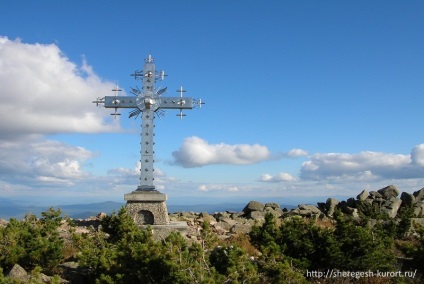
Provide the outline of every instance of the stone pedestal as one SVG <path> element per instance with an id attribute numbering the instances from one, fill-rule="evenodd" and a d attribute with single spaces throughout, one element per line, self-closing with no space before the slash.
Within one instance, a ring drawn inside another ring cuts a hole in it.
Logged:
<path id="1" fill-rule="evenodd" d="M 169 225 L 169 220 L 166 203 L 167 196 L 155 190 L 137 190 L 123 196 L 127 202 L 126 209 L 130 215 L 132 215 L 136 224 L 141 226 L 144 225 Z"/>

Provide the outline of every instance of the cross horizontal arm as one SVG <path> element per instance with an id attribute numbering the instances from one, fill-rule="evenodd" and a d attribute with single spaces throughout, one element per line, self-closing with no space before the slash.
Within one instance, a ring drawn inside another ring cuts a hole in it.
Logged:
<path id="1" fill-rule="evenodd" d="M 106 96 L 104 102 L 104 107 L 107 108 L 136 108 L 137 106 L 136 101 L 136 97 L 124 96 Z"/>
<path id="2" fill-rule="evenodd" d="M 162 97 L 161 99 L 159 108 L 166 109 L 192 109 L 193 107 L 193 99 L 190 97 Z"/>

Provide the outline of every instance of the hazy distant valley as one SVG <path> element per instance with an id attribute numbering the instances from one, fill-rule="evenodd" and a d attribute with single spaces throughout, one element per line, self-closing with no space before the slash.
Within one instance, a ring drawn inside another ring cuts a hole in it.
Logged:
<path id="1" fill-rule="evenodd" d="M 122 202 L 107 201 L 105 202 L 91 203 L 85 204 L 63 205 L 54 205 L 50 206 L 54 208 L 60 208 L 64 216 L 67 216 L 74 219 L 83 219 L 91 216 L 95 216 L 101 212 L 109 214 L 113 212 L 113 211 L 118 212 L 121 207 L 126 204 Z M 180 212 L 187 212 L 191 211 L 196 212 L 206 212 L 211 213 L 223 211 L 232 211 L 237 212 L 243 209 L 247 202 L 237 202 L 233 203 L 205 204 L 178 205 L 176 204 L 169 204 L 167 205 L 169 213 Z M 26 213 L 31 213 L 37 215 L 47 210 L 49 206 L 41 206 L 33 205 L 19 204 L 8 199 L 4 198 L 0 198 L 0 219 L 8 219 L 13 218 L 22 219 Z M 295 208 L 295 205 L 286 204 L 281 204 L 281 206 L 290 209 Z"/>

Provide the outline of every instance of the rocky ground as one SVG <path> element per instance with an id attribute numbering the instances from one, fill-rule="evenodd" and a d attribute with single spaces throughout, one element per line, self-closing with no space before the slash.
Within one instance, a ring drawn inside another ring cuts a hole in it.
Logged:
<path id="1" fill-rule="evenodd" d="M 316 205 L 312 205 L 300 204 L 297 208 L 290 210 L 284 208 L 280 208 L 279 204 L 273 203 L 263 203 L 255 201 L 249 202 L 241 212 L 219 212 L 212 214 L 205 213 L 185 212 L 170 214 L 170 220 L 181 221 L 186 221 L 190 228 L 187 235 L 188 239 L 196 239 L 200 231 L 200 226 L 204 221 L 208 221 L 213 229 L 220 238 L 227 238 L 236 234 L 248 233 L 254 224 L 261 224 L 265 219 L 265 214 L 270 213 L 274 215 L 277 219 L 283 219 L 296 217 L 318 219 L 322 222 L 333 222 L 332 218 L 336 208 L 346 214 L 351 215 L 355 218 L 359 218 L 360 204 L 365 204 L 379 208 L 382 212 L 387 213 L 388 217 L 394 219 L 398 219 L 398 213 L 403 206 L 408 207 L 413 209 L 413 217 L 410 221 L 420 224 L 424 226 L 424 188 L 415 192 L 412 194 L 405 192 L 400 193 L 396 186 L 391 185 L 376 191 L 367 192 L 365 189 L 355 198 L 350 198 L 345 201 L 339 201 L 333 198 L 328 198 L 325 202 L 321 202 Z"/>
<path id="2" fill-rule="evenodd" d="M 311 218 L 327 224 L 334 222 L 332 218 L 336 208 L 345 214 L 358 218 L 364 204 L 377 208 L 393 219 L 399 219 L 398 213 L 402 207 L 412 208 L 413 214 L 411 221 L 424 226 L 424 188 L 413 193 L 400 192 L 396 186 L 391 185 L 376 191 L 367 192 L 365 189 L 354 198 L 350 198 L 344 201 L 339 201 L 333 198 L 328 198 L 325 202 L 321 202 L 315 205 L 300 204 L 297 208 L 290 210 L 281 207 L 276 203 L 263 203 L 255 201 L 249 202 L 240 213 L 228 211 L 209 214 L 205 212 L 184 212 L 169 214 L 170 221 L 186 221 L 189 229 L 183 232 L 186 238 L 193 241 L 198 240 L 203 222 L 207 221 L 220 240 L 241 234 L 246 234 L 250 232 L 253 225 L 264 223 L 266 213 L 272 213 L 278 220 L 283 221 L 287 218 Z M 63 220 L 59 229 L 61 235 L 65 240 L 71 238 L 70 221 L 74 222 L 72 226 L 75 233 L 79 234 L 88 233 L 101 229 L 101 220 L 106 214 L 101 212 L 97 216 L 82 220 Z M 18 264 L 7 274 L 11 278 L 21 281 L 27 281 L 32 277 Z M 78 264 L 74 262 L 63 263 L 64 269 L 71 273 L 77 269 Z M 37 278 L 40 282 L 50 283 L 52 278 L 40 273 Z M 0 226 L 6 226 L 8 222 L 0 219 Z M 58 280 L 62 283 L 68 283 L 63 279 Z"/>

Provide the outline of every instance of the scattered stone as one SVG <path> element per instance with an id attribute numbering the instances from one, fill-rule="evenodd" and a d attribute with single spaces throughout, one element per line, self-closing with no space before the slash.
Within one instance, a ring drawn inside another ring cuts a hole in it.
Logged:
<path id="1" fill-rule="evenodd" d="M 307 205 L 301 204 L 303 205 L 299 205 L 299 209 L 304 210 L 308 210 L 313 214 L 320 214 L 322 213 L 316 206 L 312 205 Z"/>
<path id="2" fill-rule="evenodd" d="M 390 185 L 388 186 L 383 188 L 379 190 L 378 189 L 378 193 L 380 193 L 384 199 L 389 199 L 393 197 L 397 197 L 399 195 L 399 191 L 396 186 L 392 185 Z"/>
<path id="3" fill-rule="evenodd" d="M 265 205 L 265 209 L 267 207 L 269 207 L 275 210 L 276 209 L 280 209 L 280 205 L 276 203 L 266 203 Z"/>
<path id="4" fill-rule="evenodd" d="M 264 221 L 265 219 L 265 214 L 267 213 L 258 211 L 253 211 L 251 212 L 250 212 L 249 216 L 252 220 L 259 221 Z"/>
<path id="5" fill-rule="evenodd" d="M 424 188 L 411 194 L 404 192 L 399 197 L 399 190 L 394 186 L 389 186 L 376 191 L 368 192 L 364 189 L 356 198 L 351 198 L 341 202 L 333 198 L 328 198 L 325 203 L 318 203 L 317 206 L 302 204 L 293 210 L 281 209 L 279 204 L 273 202 L 264 204 L 256 201 L 250 201 L 241 212 L 218 212 L 211 214 L 204 212 L 199 213 L 191 212 L 184 212 L 169 214 L 169 220 L 186 222 L 189 228 L 183 233 L 190 242 L 198 242 L 201 238 L 202 222 L 208 222 L 212 231 L 216 234 L 219 239 L 225 239 L 238 234 L 248 234 L 254 225 L 259 225 L 264 222 L 266 214 L 273 214 L 276 220 L 280 222 L 296 218 L 307 218 L 325 220 L 326 225 L 334 224 L 335 220 L 331 218 L 338 207 L 343 214 L 348 214 L 354 218 L 359 219 L 361 207 L 357 204 L 367 204 L 378 207 L 397 223 L 396 218 L 400 207 L 405 206 L 413 208 L 415 218 L 410 221 L 424 226 L 424 192 Z M 99 230 L 100 221 L 108 215 L 101 213 L 94 217 L 82 220 L 71 220 L 74 225 L 73 229 L 76 234 L 92 234 L 95 230 Z M 82 279 L 73 278 L 89 273 L 88 271 L 81 272 L 82 268 L 78 266 L 78 262 L 68 262 L 61 265 L 62 275 L 72 283 L 81 283 Z M 22 268 L 17 263 L 7 275 L 15 281 L 26 283 L 33 280 L 30 275 Z M 62 221 L 59 230 L 61 237 L 68 238 L 65 232 L 70 230 L 70 223 L 68 219 Z M 53 282 L 53 277 L 40 273 L 38 281 L 45 282 Z M 0 219 L 0 226 L 6 226 L 8 221 Z M 378 220 L 371 220 L 369 225 L 375 225 Z M 66 283 L 66 280 L 60 279 L 61 283 Z M 411 228 L 411 233 L 415 232 Z"/>
<path id="6" fill-rule="evenodd" d="M 307 205 L 301 204 L 303 205 L 299 205 L 298 208 L 295 209 L 289 212 L 290 215 L 299 215 L 303 217 L 319 216 L 319 215 L 323 213 L 315 206 L 313 205 Z"/>
<path id="7" fill-rule="evenodd" d="M 375 199 L 373 198 L 381 198 L 383 197 L 379 192 L 375 191 L 370 191 L 370 193 L 369 193 L 371 197 L 371 198 Z"/>
<path id="8" fill-rule="evenodd" d="M 100 213 L 95 217 L 99 220 L 101 220 L 107 216 L 107 214 L 103 212 Z"/>
<path id="9" fill-rule="evenodd" d="M 234 224 L 230 224 L 226 222 L 222 222 L 221 221 L 217 222 L 217 223 L 213 225 L 213 227 L 219 230 L 228 231 L 232 228 Z"/>
<path id="10" fill-rule="evenodd" d="M 20 266 L 19 264 L 15 264 L 10 271 L 7 276 L 12 279 L 15 280 L 22 281 L 26 282 L 29 278 L 29 276 L 25 269 Z"/>
<path id="11" fill-rule="evenodd" d="M 327 216 L 332 217 L 334 213 L 334 211 L 336 207 L 339 203 L 340 202 L 336 199 L 332 198 L 328 198 L 326 202 L 326 206 L 327 212 L 326 210 Z"/>
<path id="12" fill-rule="evenodd" d="M 406 192 L 402 192 L 400 199 L 402 200 L 402 206 L 408 207 L 412 207 L 415 202 L 415 198 L 414 195 Z"/>
<path id="13" fill-rule="evenodd" d="M 355 208 L 356 206 L 356 202 L 354 198 L 352 197 L 348 199 L 347 200 L 346 202 L 349 207 Z"/>
<path id="14" fill-rule="evenodd" d="M 8 221 L 4 219 L 0 219 L 0 227 L 6 227 L 9 222 Z"/>
<path id="15" fill-rule="evenodd" d="M 387 213 L 390 218 L 395 218 L 400 207 L 402 203 L 402 200 L 392 197 L 390 200 L 390 204 L 389 204 L 386 206 L 381 208 L 382 211 L 386 213 Z"/>
<path id="16" fill-rule="evenodd" d="M 62 266 L 60 267 L 75 269 L 77 269 L 79 265 L 78 266 L 78 262 L 72 261 L 68 261 L 70 262 L 66 262 L 60 265 Z"/>
<path id="17" fill-rule="evenodd" d="M 233 219 L 243 218 L 243 212 L 235 212 L 237 213 L 233 213 L 229 216 Z"/>
<path id="18" fill-rule="evenodd" d="M 323 212 L 327 212 L 326 203 L 322 202 L 317 202 L 317 206 L 320 211 Z"/>
<path id="19" fill-rule="evenodd" d="M 424 218 L 411 218 L 411 225 L 418 225 L 422 227 L 424 227 Z"/>
<path id="20" fill-rule="evenodd" d="M 343 201 L 339 203 L 339 205 L 340 209 L 343 213 L 352 215 L 355 211 L 354 209 L 356 209 L 349 206 L 348 205 L 346 201 Z"/>
<path id="21" fill-rule="evenodd" d="M 265 205 L 263 203 L 255 201 L 250 201 L 242 211 L 246 214 L 248 214 L 253 211 L 258 211 L 262 212 L 264 209 Z"/>
<path id="22" fill-rule="evenodd" d="M 415 198 L 415 202 L 418 203 L 424 201 L 424 188 L 423 188 L 419 190 L 413 193 L 413 194 Z"/>
<path id="23" fill-rule="evenodd" d="M 282 216 L 283 215 L 283 211 L 280 208 L 274 209 L 270 207 L 265 207 L 265 208 L 264 212 L 266 213 L 270 213 L 276 218 L 278 218 Z"/>
<path id="24" fill-rule="evenodd" d="M 413 208 L 414 208 L 414 216 L 418 218 L 424 217 L 424 203 L 419 203 L 415 204 Z"/>
<path id="25" fill-rule="evenodd" d="M 372 198 L 368 198 L 362 201 L 358 201 L 361 203 L 368 205 L 372 205 L 373 201 L 373 199 Z"/>
<path id="26" fill-rule="evenodd" d="M 250 224 L 236 224 L 230 228 L 230 233 L 235 234 L 247 234 L 251 231 L 252 227 L 252 225 Z"/>
<path id="27" fill-rule="evenodd" d="M 358 209 L 357 208 L 353 208 L 353 210 L 352 215 L 354 219 L 359 220 L 360 218 L 358 211 Z"/>
<path id="28" fill-rule="evenodd" d="M 217 212 L 219 213 L 215 213 L 213 216 L 216 220 L 217 221 L 221 221 L 221 220 L 226 218 L 230 218 L 230 214 L 226 212 Z"/>
<path id="29" fill-rule="evenodd" d="M 365 190 L 363 190 L 357 197 L 357 198 L 359 201 L 363 201 L 367 199 L 369 197 L 369 193 Z"/>
<path id="30" fill-rule="evenodd" d="M 210 214 L 206 212 L 201 212 L 200 214 L 199 212 L 199 217 L 203 218 L 211 216 L 210 215 Z"/>

